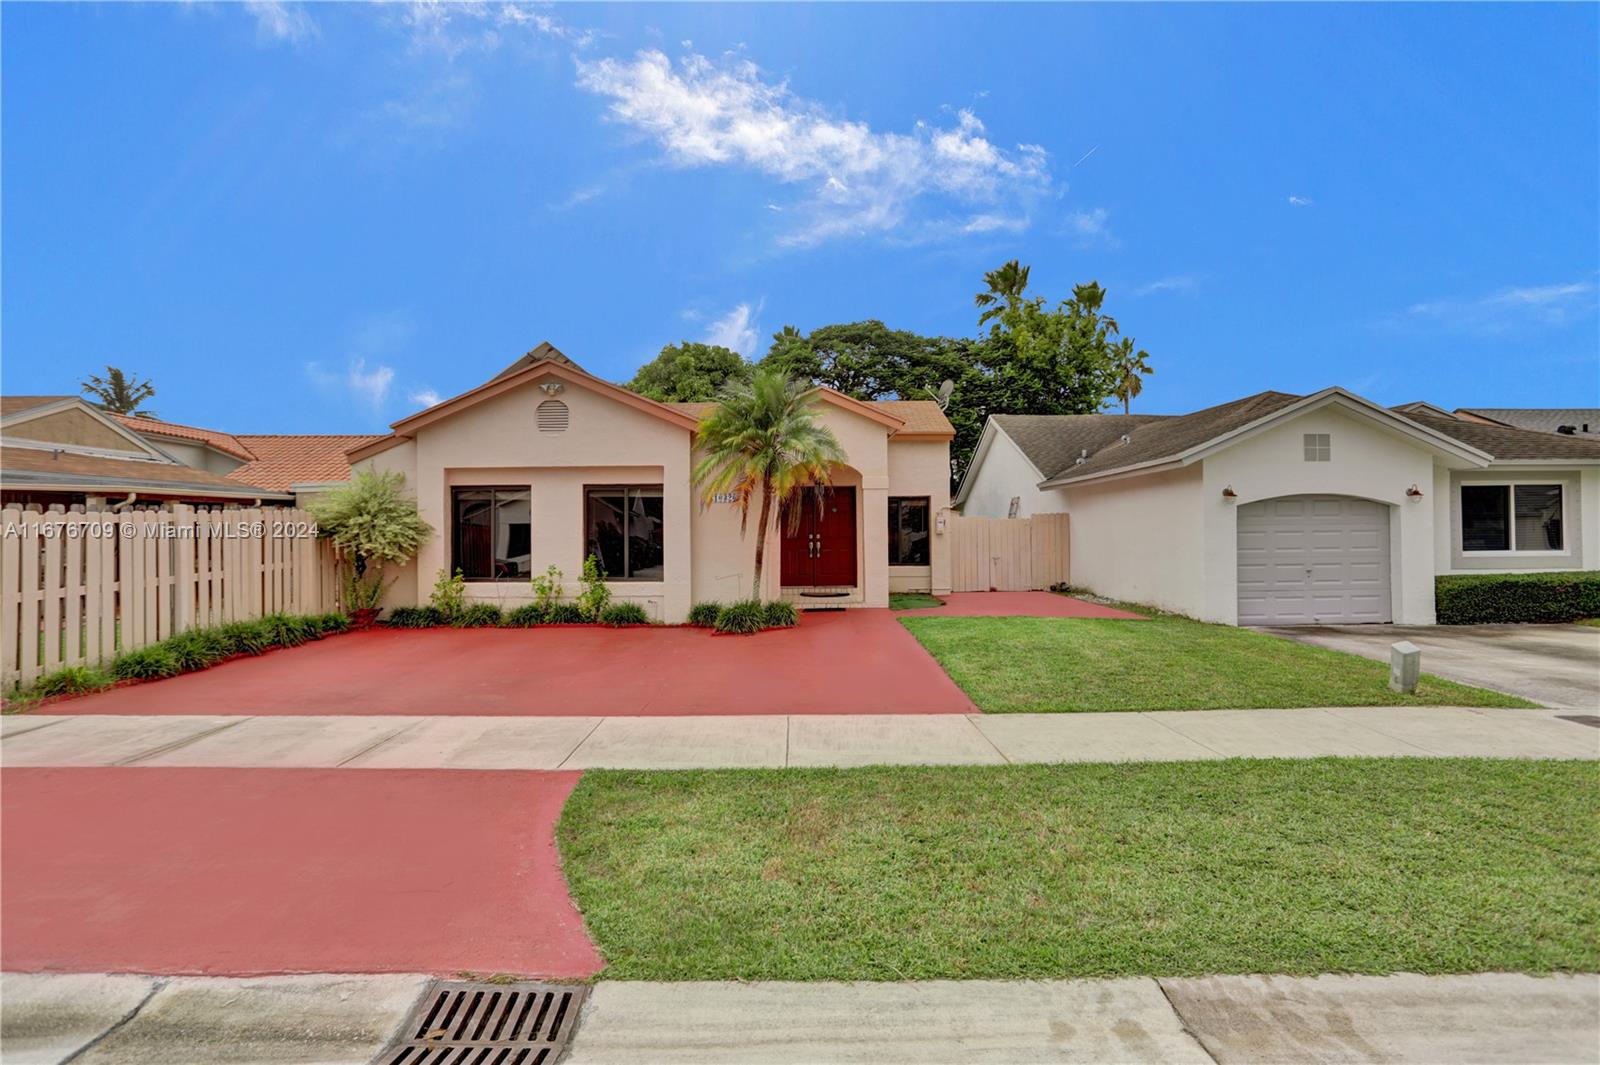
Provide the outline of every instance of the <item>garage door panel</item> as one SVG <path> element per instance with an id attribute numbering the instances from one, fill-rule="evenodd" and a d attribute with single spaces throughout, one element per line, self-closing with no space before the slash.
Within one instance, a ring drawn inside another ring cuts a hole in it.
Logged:
<path id="1" fill-rule="evenodd" d="M 1299 496 L 1259 501 L 1240 508 L 1238 515 L 1238 605 L 1240 624 L 1296 624 L 1354 622 L 1383 622 L 1391 619 L 1389 540 L 1389 507 L 1369 501 L 1330 496 Z"/>

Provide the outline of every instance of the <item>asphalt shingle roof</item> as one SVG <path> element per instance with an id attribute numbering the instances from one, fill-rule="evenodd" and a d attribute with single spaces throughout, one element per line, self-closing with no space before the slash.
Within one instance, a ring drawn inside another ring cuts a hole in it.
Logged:
<path id="1" fill-rule="evenodd" d="M 1600 435 L 1600 408 L 1459 408 L 1457 413 L 1478 416 L 1513 428 L 1554 434 L 1561 425 L 1575 426 L 1582 434 L 1584 424 L 1588 426 L 1589 435 Z"/>
<path id="2" fill-rule="evenodd" d="M 1024 415 L 998 414 L 993 416 L 995 422 L 1045 477 L 1050 477 L 1070 466 L 1086 448 L 1092 457 L 1103 448 L 1118 441 L 1124 433 L 1130 434 L 1140 426 L 1153 422 L 1168 420 L 1168 416 L 1139 414 L 1135 415 L 1096 414 L 1078 415 Z"/>
<path id="3" fill-rule="evenodd" d="M 1574 436 L 1520 429 L 1469 421 L 1463 419 L 1412 412 L 1403 416 L 1417 423 L 1440 432 L 1488 454 L 1497 460 L 1525 460 L 1600 459 L 1600 439 L 1578 435 Z"/>

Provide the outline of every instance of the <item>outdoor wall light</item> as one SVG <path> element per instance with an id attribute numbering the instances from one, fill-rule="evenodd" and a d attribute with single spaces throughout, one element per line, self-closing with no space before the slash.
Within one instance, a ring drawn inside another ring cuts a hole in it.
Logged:
<path id="1" fill-rule="evenodd" d="M 1222 489 L 1222 497 L 1225 502 L 1234 502 L 1237 498 L 1237 494 L 1230 484 Z"/>
<path id="2" fill-rule="evenodd" d="M 1406 490 L 1406 497 L 1413 499 L 1419 499 L 1423 497 L 1423 493 L 1415 483 Z"/>

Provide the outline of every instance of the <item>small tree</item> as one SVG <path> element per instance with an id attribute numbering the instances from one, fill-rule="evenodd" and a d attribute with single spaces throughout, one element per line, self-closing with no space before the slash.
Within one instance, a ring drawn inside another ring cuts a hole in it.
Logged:
<path id="1" fill-rule="evenodd" d="M 1147 363 L 1148 353 L 1141 349 L 1136 351 L 1132 338 L 1123 338 L 1113 346 L 1113 366 L 1117 380 L 1114 396 L 1123 402 L 1125 415 L 1131 413 L 1131 400 L 1142 393 L 1142 377 L 1154 372 Z"/>
<path id="2" fill-rule="evenodd" d="M 845 462 L 845 453 L 830 428 L 816 423 L 815 401 L 810 383 L 791 380 L 770 369 L 758 369 L 749 382 L 734 382 L 724 391 L 718 407 L 700 422 L 698 447 L 704 454 L 693 470 L 693 480 L 702 490 L 704 503 L 709 505 L 716 495 L 729 495 L 740 511 L 742 537 L 746 530 L 751 500 L 759 491 L 761 502 L 755 549 L 753 596 L 760 597 L 766 536 L 770 527 L 774 502 L 781 505 L 805 486 L 828 484 L 834 464 Z"/>
<path id="3" fill-rule="evenodd" d="M 107 365 L 105 376 L 91 375 L 79 384 L 83 393 L 93 397 L 93 405 L 109 413 L 148 418 L 157 417 L 153 412 L 138 409 L 142 403 L 155 395 L 155 388 L 149 380 L 140 381 L 118 368 Z"/>
<path id="4" fill-rule="evenodd" d="M 402 565 L 412 559 L 434 530 L 419 514 L 415 500 L 404 492 L 405 477 L 397 472 L 360 471 L 349 482 L 312 501 L 308 507 L 318 523 L 319 533 L 330 541 L 341 567 L 349 566 L 347 581 L 348 609 L 375 608 L 380 601 L 384 590 L 383 573 L 386 565 Z"/>

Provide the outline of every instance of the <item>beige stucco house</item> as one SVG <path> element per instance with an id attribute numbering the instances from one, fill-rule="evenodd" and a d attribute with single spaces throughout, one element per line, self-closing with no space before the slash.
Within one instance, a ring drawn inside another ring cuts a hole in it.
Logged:
<path id="1" fill-rule="evenodd" d="M 1600 569 L 1600 439 L 1579 431 L 1566 409 L 1551 432 L 1517 428 L 1417 403 L 1389 409 L 1335 386 L 1310 395 L 1265 392 L 1186 415 L 993 415 L 988 421 L 954 503 L 964 515 L 1018 518 L 1040 513 L 1068 513 L 1072 583 L 1115 598 L 1146 602 L 1206 620 L 1234 624 L 1435 623 L 1435 577 L 1443 574 Z"/>
<path id="2" fill-rule="evenodd" d="M 949 442 L 955 433 L 936 403 L 921 401 L 859 401 L 821 387 L 814 392 L 820 421 L 834 431 L 847 456 L 819 505 L 803 507 L 795 529 L 782 522 L 769 533 L 763 588 L 753 589 L 754 531 L 741 536 L 739 509 L 730 501 L 704 502 L 691 481 L 697 423 L 712 405 L 658 403 L 590 375 L 549 344 L 542 344 L 483 385 L 393 423 L 392 433 L 348 451 L 353 470 L 400 471 L 415 491 L 420 511 L 437 533 L 397 579 L 386 600 L 390 606 L 425 602 L 439 571 L 462 570 L 470 599 L 512 606 L 532 600 L 531 578 L 556 565 L 573 594 L 586 556 L 599 556 L 615 600 L 639 602 L 658 621 L 682 621 L 695 602 L 782 597 L 804 607 L 886 606 L 890 590 L 949 591 L 950 561 L 945 529 L 949 510 Z"/>

